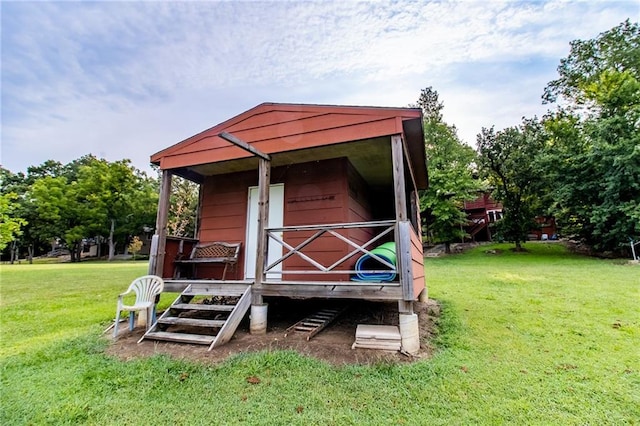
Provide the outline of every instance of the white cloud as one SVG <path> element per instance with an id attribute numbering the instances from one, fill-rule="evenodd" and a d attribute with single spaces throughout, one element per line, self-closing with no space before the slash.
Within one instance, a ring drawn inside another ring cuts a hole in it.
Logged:
<path id="1" fill-rule="evenodd" d="M 546 82 L 553 78 L 556 63 L 567 54 L 571 39 L 590 38 L 618 24 L 636 10 L 632 2 L 492 2 L 476 1 L 449 2 L 329 2 L 68 2 L 3 3 L 2 24 L 2 130 L 3 166 L 18 170 L 51 158 L 66 162 L 90 152 L 112 159 L 131 157 L 137 167 L 145 168 L 150 154 L 264 101 L 403 106 L 416 101 L 421 88 L 431 85 L 440 92 L 448 122 L 456 124 L 462 136 L 471 143 L 482 126 L 518 124 L 520 117 L 544 110 L 538 99 Z"/>

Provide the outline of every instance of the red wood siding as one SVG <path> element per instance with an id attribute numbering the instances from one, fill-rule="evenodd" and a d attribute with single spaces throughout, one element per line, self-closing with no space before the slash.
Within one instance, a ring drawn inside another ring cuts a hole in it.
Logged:
<path id="1" fill-rule="evenodd" d="M 485 211 L 492 210 L 502 210 L 502 205 L 491 198 L 490 193 L 484 193 L 475 200 L 465 202 L 464 206 L 464 210 L 468 211 L 481 209 Z"/>
<path id="2" fill-rule="evenodd" d="M 172 278 L 174 274 L 174 264 L 173 262 L 179 254 L 180 241 L 183 240 L 183 247 L 182 256 L 189 256 L 195 243 L 195 240 L 169 236 L 166 241 L 165 254 L 165 260 L 163 267 L 162 278 Z"/>
<path id="3" fill-rule="evenodd" d="M 424 259 L 423 248 L 421 240 L 417 233 L 412 228 L 411 233 L 411 249 L 412 261 L 413 283 L 414 298 L 418 298 L 421 292 L 426 286 L 425 278 Z"/>
<path id="4" fill-rule="evenodd" d="M 347 184 L 347 160 L 343 158 L 273 168 L 272 173 L 272 183 L 284 183 L 284 226 L 337 223 L 349 221 L 348 214 L 349 197 L 346 192 Z M 201 242 L 221 241 L 246 243 L 245 239 L 248 204 L 248 187 L 257 185 L 257 172 L 253 171 L 227 175 L 207 177 L 203 185 L 203 199 L 201 209 L 201 220 L 198 238 Z M 347 244 L 329 235 L 320 238 L 304 248 L 303 252 L 326 266 L 344 256 L 349 248 Z M 315 268 L 299 257 L 295 256 L 285 261 L 284 269 L 311 270 Z M 222 271 L 218 266 L 200 267 L 197 274 L 201 278 L 220 278 Z M 285 242 L 295 246 L 313 234 L 309 232 L 285 233 Z M 243 248 L 236 270 L 226 274 L 229 279 L 242 279 L 244 275 L 244 250 Z M 284 279 L 338 279 L 337 276 L 289 276 Z M 346 269 L 352 265 L 345 265 Z M 349 279 L 341 275 L 342 279 Z"/>
<path id="5" fill-rule="evenodd" d="M 348 195 L 345 191 L 346 187 L 346 158 L 328 160 L 294 165 L 287 168 L 285 184 L 285 207 L 284 218 L 286 226 L 339 223 L 347 222 L 348 218 L 345 214 L 348 203 Z M 303 253 L 325 266 L 329 266 L 347 253 L 348 248 L 347 244 L 330 235 L 325 234 L 304 248 Z M 283 278 L 294 280 L 326 280 L 349 279 L 347 275 L 334 275 L 330 276 L 311 274 L 288 274 Z M 285 261 L 283 270 L 315 270 L 317 269 L 299 256 L 294 256 Z M 315 231 L 285 233 L 285 241 L 295 247 L 316 232 Z M 348 265 L 340 269 L 348 269 Z"/>
<path id="6" fill-rule="evenodd" d="M 227 175 L 210 177 L 206 178 L 202 188 L 203 194 L 200 214 L 201 219 L 198 238 L 201 243 L 220 241 L 234 243 L 241 242 L 243 245 L 237 267 L 233 270 L 227 272 L 227 279 L 244 279 L 244 256 L 247 213 L 248 209 L 248 187 L 257 185 L 257 172 L 254 171 Z M 220 265 L 198 266 L 198 278 L 220 278 L 224 267 Z"/>
<path id="7" fill-rule="evenodd" d="M 376 108 L 318 105 L 268 104 L 260 105 L 151 156 L 151 162 L 160 165 L 161 169 L 170 169 L 250 157 L 248 153 L 217 136 L 224 131 L 229 132 L 268 154 L 331 145 L 333 144 L 404 133 L 404 122 L 414 124 L 421 121 L 421 113 L 420 109 L 398 108 Z M 423 149 L 422 135 L 412 135 L 408 143 Z M 420 158 L 415 167 L 421 170 L 424 162 Z"/>
<path id="8" fill-rule="evenodd" d="M 346 192 L 348 193 L 347 218 L 346 222 L 363 222 L 372 221 L 373 217 L 369 200 L 370 192 L 364 180 L 350 163 L 347 161 L 347 174 L 348 178 Z M 371 229 L 359 228 L 349 229 L 347 234 L 349 239 L 361 245 L 365 243 L 371 239 L 380 228 Z M 362 253 L 358 253 L 349 259 L 346 263 L 350 269 L 355 269 L 355 264 Z M 369 249 L 375 248 L 373 247 L 366 247 Z M 352 248 L 347 249 L 352 251 Z"/>

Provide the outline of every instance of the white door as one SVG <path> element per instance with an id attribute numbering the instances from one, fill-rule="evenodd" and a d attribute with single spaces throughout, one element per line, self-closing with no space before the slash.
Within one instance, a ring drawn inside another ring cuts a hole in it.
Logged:
<path id="1" fill-rule="evenodd" d="M 245 260 L 245 279 L 251 279 L 255 278 L 255 272 L 257 252 L 258 216 L 258 200 L 259 196 L 258 187 L 249 187 L 248 212 Z M 268 227 L 283 227 L 284 201 L 284 184 L 275 184 L 270 186 L 269 193 L 269 222 Z M 269 238 L 268 255 L 268 264 L 270 264 L 278 259 L 282 256 L 283 246 Z M 282 264 L 278 264 L 266 276 L 271 279 L 277 279 L 281 278 Z"/>

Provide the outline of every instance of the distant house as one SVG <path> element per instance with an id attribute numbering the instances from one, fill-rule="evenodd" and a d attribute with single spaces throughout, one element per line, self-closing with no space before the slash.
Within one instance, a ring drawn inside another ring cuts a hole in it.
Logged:
<path id="1" fill-rule="evenodd" d="M 492 199 L 489 192 L 484 191 L 475 201 L 465 202 L 463 208 L 468 216 L 468 223 L 465 227 L 465 232 L 470 236 L 467 238 L 471 241 L 492 241 L 492 236 L 491 231 L 492 225 L 503 217 L 503 209 L 500 203 Z"/>
<path id="2" fill-rule="evenodd" d="M 264 103 L 153 155 L 150 161 L 159 166 L 163 177 L 155 239 L 151 252 L 151 272 L 166 278 L 165 291 L 210 295 L 234 289 L 251 300 L 251 330 L 266 329 L 266 305 L 262 299 L 273 297 L 377 300 L 397 302 L 400 318 L 418 327 L 412 304 L 426 291 L 417 190 L 428 187 L 421 109 Z M 192 239 L 172 237 L 166 231 L 170 184 L 173 174 L 201 184 L 201 195 L 196 236 Z M 194 248 L 215 242 L 241 245 L 232 267 L 192 258 L 193 268 L 182 275 L 175 274 L 187 257 L 194 257 Z M 384 243 L 391 243 L 395 251 L 392 262 L 385 262 L 374 250 Z M 366 255 L 372 269 L 363 277 L 359 275 L 358 260 Z M 150 338 L 179 341 L 180 336 L 151 331 Z M 206 339 L 191 335 L 183 338 L 208 343 Z M 401 327 L 401 333 L 410 340 L 414 338 Z M 176 317 L 172 324 L 182 321 Z"/>
<path id="3" fill-rule="evenodd" d="M 468 223 L 465 227 L 465 232 L 470 236 L 466 238 L 472 242 L 492 241 L 492 231 L 495 223 L 503 217 L 503 205 L 491 198 L 490 192 L 484 191 L 476 200 L 469 202 L 465 202 L 463 208 L 468 216 Z M 537 226 L 529 231 L 528 240 L 544 240 L 557 238 L 557 228 L 554 216 L 537 216 L 535 219 Z"/>
<path id="4" fill-rule="evenodd" d="M 537 216 L 535 220 L 538 226 L 538 228 L 531 230 L 529 236 L 529 240 L 553 240 L 557 239 L 557 228 L 556 224 L 555 217 L 551 216 Z"/>

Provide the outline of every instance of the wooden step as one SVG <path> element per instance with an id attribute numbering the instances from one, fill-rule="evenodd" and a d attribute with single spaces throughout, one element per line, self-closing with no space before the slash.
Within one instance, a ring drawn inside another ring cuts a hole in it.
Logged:
<path id="1" fill-rule="evenodd" d="M 183 333 L 167 332 L 157 331 L 153 331 L 155 332 L 150 332 L 145 335 L 144 338 L 154 340 L 158 340 L 174 342 L 187 343 L 209 345 L 215 340 L 215 336 L 204 335 Z"/>
<path id="2" fill-rule="evenodd" d="M 182 292 L 182 295 L 187 296 L 242 296 L 247 288 L 247 285 L 241 284 L 223 284 L 214 281 L 209 283 L 195 282 Z"/>
<path id="3" fill-rule="evenodd" d="M 199 296 L 230 296 L 237 297 L 242 296 L 243 292 L 242 290 L 233 288 L 224 289 L 214 288 L 201 288 L 199 289 L 194 289 L 187 291 L 182 292 L 182 296 L 192 297 Z"/>
<path id="4" fill-rule="evenodd" d="M 184 310 L 210 311 L 225 312 L 231 312 L 235 307 L 235 305 L 201 304 L 196 304 L 181 303 L 175 304 L 170 306 L 171 309 Z"/>
<path id="5" fill-rule="evenodd" d="M 229 341 L 248 310 L 250 306 L 252 289 L 249 285 L 236 282 L 232 284 L 216 282 L 200 282 L 189 284 L 173 303 L 140 339 L 138 343 L 146 339 L 209 345 L 210 350 Z M 240 296 L 236 305 L 204 304 L 186 303 L 185 298 L 192 298 L 196 296 L 217 296 L 221 297 Z M 229 312 L 228 317 L 222 320 L 214 320 L 198 318 L 192 318 L 175 316 L 177 312 L 185 312 L 193 311 L 202 313 Z M 173 326 L 203 327 L 201 332 L 207 335 L 183 333 L 178 329 L 176 333 L 169 329 Z"/>
<path id="6" fill-rule="evenodd" d="M 200 327 L 221 327 L 225 324 L 226 320 L 212 320 L 193 318 L 167 317 L 158 319 L 158 324 L 171 325 L 180 325 Z"/>
<path id="7" fill-rule="evenodd" d="M 252 280 L 227 280 L 223 281 L 219 280 L 199 280 L 177 279 L 165 279 L 164 292 L 171 292 L 180 293 L 191 285 L 203 285 L 219 287 L 223 286 L 240 287 L 244 286 L 245 288 L 255 282 Z"/>

